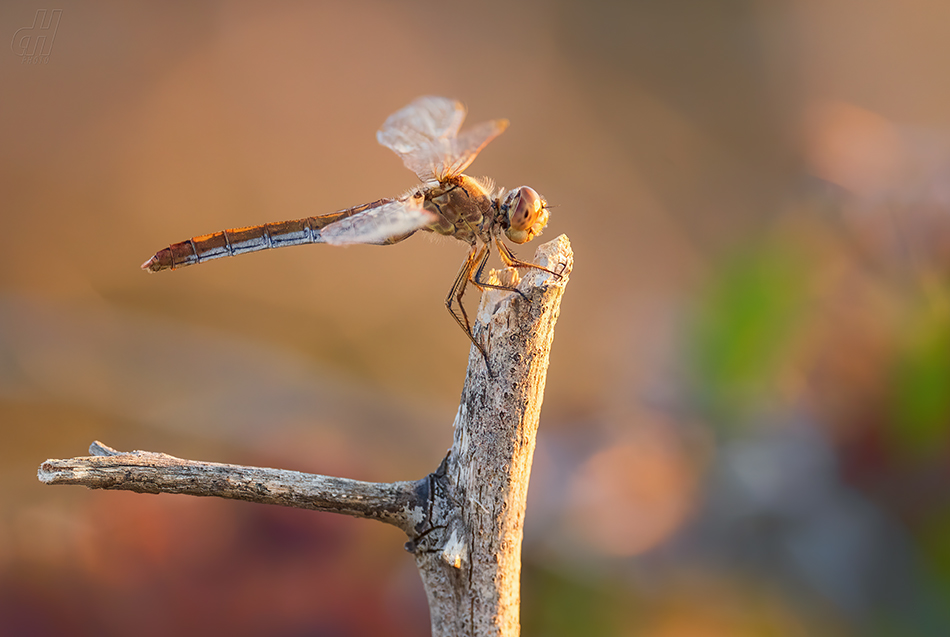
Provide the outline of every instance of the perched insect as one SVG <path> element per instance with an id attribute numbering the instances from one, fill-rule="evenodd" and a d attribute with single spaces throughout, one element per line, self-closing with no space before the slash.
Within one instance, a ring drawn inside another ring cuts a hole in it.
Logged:
<path id="1" fill-rule="evenodd" d="M 515 243 L 522 244 L 539 235 L 550 217 L 545 200 L 533 189 L 525 185 L 512 190 L 495 189 L 490 180 L 461 174 L 489 142 L 506 130 L 509 121 L 502 119 L 485 122 L 459 133 L 467 111 L 460 102 L 440 97 L 420 97 L 388 118 L 376 135 L 379 143 L 393 150 L 423 183 L 400 197 L 381 200 L 324 215 L 223 231 L 186 240 L 159 251 L 141 267 L 152 272 L 183 267 L 213 259 L 273 248 L 310 243 L 345 244 L 394 244 L 421 230 L 454 237 L 472 246 L 446 298 L 446 307 L 487 361 L 487 351 L 475 338 L 461 299 L 469 282 L 480 288 L 515 289 L 486 282 L 481 278 L 493 243 L 508 267 L 548 269 L 517 259 L 501 238 L 502 233 Z"/>

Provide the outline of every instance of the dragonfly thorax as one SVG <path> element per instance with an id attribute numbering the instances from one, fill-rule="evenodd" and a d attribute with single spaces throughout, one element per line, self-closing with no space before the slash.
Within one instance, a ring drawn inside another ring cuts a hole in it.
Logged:
<path id="1" fill-rule="evenodd" d="M 424 207 L 437 215 L 436 221 L 429 225 L 429 229 L 440 234 L 452 236 L 468 243 L 474 244 L 477 237 L 487 241 L 487 236 L 482 236 L 485 230 L 485 222 L 493 219 L 493 203 L 491 195 L 491 183 L 462 174 L 452 177 L 425 191 Z"/>

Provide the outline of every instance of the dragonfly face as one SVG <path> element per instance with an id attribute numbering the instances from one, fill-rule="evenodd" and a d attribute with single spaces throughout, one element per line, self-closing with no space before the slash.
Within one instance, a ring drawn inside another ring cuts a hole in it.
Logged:
<path id="1" fill-rule="evenodd" d="M 462 103 L 439 97 L 423 96 L 390 116 L 377 133 L 378 142 L 394 151 L 424 184 L 397 198 L 385 199 L 328 214 L 225 231 L 195 237 L 160 250 L 141 267 L 152 272 L 175 269 L 213 259 L 277 247 L 310 243 L 383 245 L 396 243 L 421 230 L 455 237 L 472 247 L 445 301 L 449 311 L 487 361 L 487 349 L 475 339 L 461 298 L 469 282 L 483 288 L 513 289 L 487 282 L 481 276 L 494 243 L 507 267 L 548 269 L 517 259 L 501 240 L 502 231 L 513 243 L 522 244 L 541 234 L 549 215 L 544 199 L 533 189 L 524 185 L 507 193 L 492 186 L 490 180 L 472 178 L 462 173 L 489 142 L 506 130 L 509 121 L 502 119 L 485 122 L 460 132 L 466 112 Z"/>
<path id="2" fill-rule="evenodd" d="M 501 212 L 506 216 L 508 225 L 505 231 L 506 236 L 515 243 L 522 244 L 541 234 L 548 221 L 549 215 L 546 203 L 540 195 L 533 189 L 527 186 L 523 186 L 509 192 L 501 206 Z"/>

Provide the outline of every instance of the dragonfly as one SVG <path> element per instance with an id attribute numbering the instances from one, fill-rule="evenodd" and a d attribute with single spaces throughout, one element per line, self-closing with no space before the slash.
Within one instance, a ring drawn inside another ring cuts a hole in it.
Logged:
<path id="1" fill-rule="evenodd" d="M 398 197 L 383 199 L 323 215 L 226 230 L 189 239 L 160 250 L 140 267 L 150 272 L 172 270 L 224 257 L 280 247 L 317 243 L 336 245 L 363 244 L 388 245 L 400 242 L 419 231 L 451 236 L 471 246 L 446 298 L 445 306 L 488 364 L 487 349 L 476 339 L 462 300 L 469 282 L 482 291 L 487 288 L 520 292 L 514 287 L 486 281 L 484 270 L 494 244 L 504 265 L 515 268 L 535 268 L 559 275 L 541 266 L 518 259 L 502 239 L 502 234 L 515 244 L 524 244 L 541 234 L 549 219 L 549 205 L 532 187 L 523 186 L 510 190 L 496 188 L 489 178 L 474 178 L 463 173 L 485 146 L 509 127 L 507 119 L 497 119 L 475 125 L 460 133 L 467 110 L 461 102 L 443 97 L 423 96 L 388 117 L 376 135 L 379 143 L 395 152 L 422 182 Z"/>

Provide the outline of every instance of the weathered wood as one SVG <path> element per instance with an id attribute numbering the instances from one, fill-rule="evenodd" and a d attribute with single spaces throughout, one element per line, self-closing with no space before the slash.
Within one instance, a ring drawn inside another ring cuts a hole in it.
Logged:
<path id="1" fill-rule="evenodd" d="M 415 555 L 429 596 L 433 636 L 478 635 L 518 636 L 519 631 L 521 549 L 526 497 L 553 334 L 561 298 L 574 261 L 569 242 L 564 235 L 540 247 L 534 262 L 561 274 L 560 280 L 540 270 L 528 270 L 517 288 L 527 297 L 488 289 L 483 295 L 479 309 L 477 338 L 487 338 L 491 375 L 475 347 L 471 350 L 466 381 L 456 419 L 453 446 L 434 478 L 434 506 L 429 535 L 420 540 Z"/>
<path id="2" fill-rule="evenodd" d="M 218 497 L 337 513 L 382 521 L 398 527 L 410 534 L 423 519 L 428 496 L 428 479 L 412 482 L 376 483 L 284 470 L 188 460 L 161 453 L 143 451 L 119 452 L 96 441 L 90 447 L 91 456 L 62 460 L 46 460 L 37 471 L 39 480 L 47 484 L 71 484 L 100 489 L 128 490 L 143 493 L 169 493 Z"/>
<path id="3" fill-rule="evenodd" d="M 555 322 L 574 259 L 568 238 L 564 235 L 539 247 L 534 262 L 559 274 L 533 269 L 524 270 L 516 292 L 487 289 L 482 295 L 475 329 L 477 338 L 487 347 L 489 368 L 476 346 L 471 348 L 466 379 L 456 419 L 453 445 L 435 473 L 415 482 L 373 483 L 288 471 L 186 460 L 160 453 L 137 451 L 124 454 L 95 441 L 90 448 L 91 456 L 43 462 L 37 476 L 46 484 L 77 484 L 93 488 L 213 496 L 339 513 L 383 521 L 405 530 L 410 540 L 405 547 L 414 554 L 429 599 L 433 637 L 470 635 L 512 637 L 519 634 L 521 548 L 527 490 Z M 507 270 L 500 274 L 508 285 L 518 273 Z"/>

